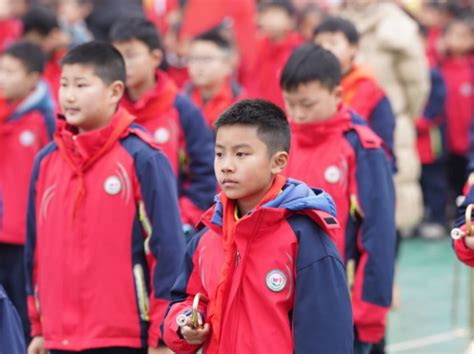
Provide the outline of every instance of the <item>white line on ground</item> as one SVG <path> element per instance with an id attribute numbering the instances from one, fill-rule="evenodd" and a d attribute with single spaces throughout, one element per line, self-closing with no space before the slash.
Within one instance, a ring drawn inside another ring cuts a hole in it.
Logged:
<path id="1" fill-rule="evenodd" d="M 415 339 L 387 345 L 386 349 L 388 353 L 394 353 L 403 352 L 432 345 L 439 343 L 445 342 L 460 338 L 466 338 L 469 336 L 469 332 L 467 328 L 460 328 L 450 331 L 441 333 L 429 336 L 422 337 Z"/>

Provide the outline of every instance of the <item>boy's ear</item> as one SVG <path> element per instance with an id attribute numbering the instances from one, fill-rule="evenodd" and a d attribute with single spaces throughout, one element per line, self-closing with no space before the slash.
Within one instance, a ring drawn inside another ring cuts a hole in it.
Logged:
<path id="1" fill-rule="evenodd" d="M 110 97 L 112 100 L 112 102 L 118 104 L 124 93 L 125 87 L 124 81 L 117 80 L 110 84 Z"/>
<path id="2" fill-rule="evenodd" d="M 157 67 L 158 68 L 161 64 L 163 60 L 163 51 L 159 49 L 153 49 L 151 52 L 152 57 L 155 62 L 155 67 Z"/>
<path id="3" fill-rule="evenodd" d="M 288 163 L 289 155 L 287 152 L 283 151 L 279 151 L 274 154 L 272 158 L 271 171 L 274 175 L 282 173 L 285 168 L 287 167 Z"/>
<path id="4" fill-rule="evenodd" d="M 340 104 L 342 102 L 343 98 L 343 90 L 341 85 L 339 85 L 335 87 L 333 92 L 338 104 Z"/>

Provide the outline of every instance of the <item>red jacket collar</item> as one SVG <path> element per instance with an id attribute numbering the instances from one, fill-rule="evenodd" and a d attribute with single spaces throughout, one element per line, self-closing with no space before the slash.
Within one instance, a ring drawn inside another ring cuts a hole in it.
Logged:
<path id="1" fill-rule="evenodd" d="M 132 101 L 128 95 L 126 94 L 122 100 L 122 106 L 126 108 L 129 112 L 137 117 L 137 122 L 139 123 L 151 119 L 156 119 L 161 114 L 172 108 L 178 91 L 177 87 L 167 74 L 159 70 L 156 73 L 156 84 L 154 88 L 146 93 L 136 101 Z"/>
<path id="2" fill-rule="evenodd" d="M 107 153 L 119 139 L 124 136 L 130 125 L 135 118 L 128 113 L 125 109 L 119 108 L 112 118 L 110 122 L 106 127 L 96 130 L 79 134 L 77 128 L 70 125 L 63 119 L 59 119 L 54 139 L 62 156 L 64 156 L 73 169 L 84 170 L 95 163 L 98 159 Z"/>
<path id="3" fill-rule="evenodd" d="M 351 116 L 349 111 L 345 105 L 341 104 L 337 113 L 327 120 L 320 122 L 312 122 L 304 124 L 300 124 L 290 121 L 290 125 L 293 136 L 300 145 L 309 146 L 315 146 L 325 142 L 328 138 L 338 134 L 342 134 L 351 127 Z"/>

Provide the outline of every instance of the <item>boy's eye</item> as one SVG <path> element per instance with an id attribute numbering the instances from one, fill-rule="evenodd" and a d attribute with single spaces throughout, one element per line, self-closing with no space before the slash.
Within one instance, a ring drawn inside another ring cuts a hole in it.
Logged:
<path id="1" fill-rule="evenodd" d="M 82 84 L 77 84 L 78 89 L 79 88 L 82 88 L 88 86 L 86 84 L 80 83 Z"/>
<path id="2" fill-rule="evenodd" d="M 243 152 L 237 152 L 236 155 L 238 157 L 244 157 L 248 155 L 247 153 Z"/>
<path id="3" fill-rule="evenodd" d="M 219 158 L 223 156 L 222 152 L 217 152 L 216 151 L 215 156 Z"/>

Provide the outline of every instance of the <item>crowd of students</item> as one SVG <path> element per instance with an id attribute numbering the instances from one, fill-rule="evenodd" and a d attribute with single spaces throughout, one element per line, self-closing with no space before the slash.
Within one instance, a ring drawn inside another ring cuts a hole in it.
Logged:
<path id="1" fill-rule="evenodd" d="M 467 211 L 474 202 L 474 147 L 474 9 L 461 2 L 422 1 L 416 10 L 394 1 L 343 2 L 271 0 L 104 1 L 76 0 L 38 1 L 6 1 L 0 12 L 0 300 L 0 353 L 189 353 L 202 349 L 204 353 L 383 353 L 387 315 L 392 303 L 397 246 L 401 237 L 417 235 L 428 238 L 447 237 L 454 223 L 465 236 L 454 241 L 453 248 L 462 261 L 474 267 L 474 241 Z M 455 199 L 464 193 L 456 218 L 454 211 Z"/>

